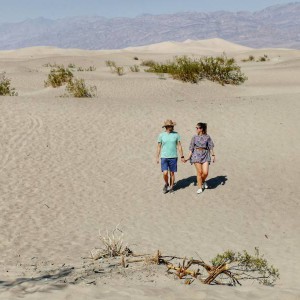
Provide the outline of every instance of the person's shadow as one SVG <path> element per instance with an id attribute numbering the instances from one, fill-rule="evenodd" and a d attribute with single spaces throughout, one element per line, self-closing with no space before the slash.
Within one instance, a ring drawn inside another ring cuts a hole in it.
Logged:
<path id="1" fill-rule="evenodd" d="M 182 179 L 178 181 L 177 182 L 174 187 L 174 190 L 184 189 L 188 187 L 192 184 L 195 186 L 197 185 L 197 177 L 195 176 L 190 176 L 190 177 Z M 226 175 L 224 176 L 219 176 L 212 178 L 208 179 L 206 182 L 208 186 L 208 189 L 215 189 L 220 185 L 225 185 L 226 181 L 228 180 Z"/>

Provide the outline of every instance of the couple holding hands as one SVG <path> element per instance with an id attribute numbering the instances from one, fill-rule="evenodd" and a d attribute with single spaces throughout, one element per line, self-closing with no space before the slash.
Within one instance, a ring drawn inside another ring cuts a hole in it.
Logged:
<path id="1" fill-rule="evenodd" d="M 163 189 L 163 193 L 174 192 L 175 173 L 177 172 L 177 164 L 178 158 L 177 151 L 179 152 L 182 162 L 186 163 L 189 159 L 191 163 L 195 165 L 197 176 L 197 185 L 198 187 L 197 194 L 201 194 L 203 190 L 208 188 L 207 184 L 205 181 L 208 175 L 210 162 L 212 156 L 212 161 L 215 162 L 214 144 L 211 138 L 207 133 L 207 123 L 198 123 L 196 126 L 196 135 L 193 136 L 189 147 L 189 153 L 187 158 L 184 157 L 179 134 L 173 130 L 176 123 L 171 120 L 166 120 L 161 128 L 165 128 L 165 132 L 162 132 L 158 137 L 158 143 L 156 157 L 157 164 L 161 160 L 161 169 L 163 173 L 163 178 L 165 183 Z"/>

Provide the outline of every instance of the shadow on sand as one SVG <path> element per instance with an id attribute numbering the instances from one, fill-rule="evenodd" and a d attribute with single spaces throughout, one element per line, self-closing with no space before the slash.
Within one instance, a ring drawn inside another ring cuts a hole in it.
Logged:
<path id="1" fill-rule="evenodd" d="M 22 297 L 27 294 L 31 294 L 37 292 L 49 292 L 55 290 L 61 289 L 66 287 L 66 284 L 61 283 L 62 278 L 66 277 L 71 274 L 74 268 L 73 267 L 69 268 L 66 268 L 62 270 L 59 270 L 52 275 L 46 274 L 41 276 L 28 278 L 18 278 L 12 281 L 0 281 L 0 296 L 1 292 L 5 292 L 10 290 L 14 290 L 14 294 Z"/>
<path id="2" fill-rule="evenodd" d="M 190 177 L 183 179 L 179 180 L 176 184 L 174 188 L 174 190 L 178 190 L 187 188 L 188 187 L 193 184 L 193 186 L 196 186 L 197 184 L 197 180 L 196 176 L 190 176 Z M 228 176 L 216 176 L 218 177 L 211 178 L 206 181 L 206 182 L 208 185 L 209 189 L 215 189 L 220 185 L 225 185 L 226 181 L 228 180 L 227 177 Z"/>

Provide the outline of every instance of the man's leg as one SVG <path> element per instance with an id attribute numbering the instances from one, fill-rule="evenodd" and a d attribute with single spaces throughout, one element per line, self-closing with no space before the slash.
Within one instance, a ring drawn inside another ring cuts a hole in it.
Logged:
<path id="1" fill-rule="evenodd" d="M 167 193 L 168 191 L 168 187 L 169 185 L 168 180 L 169 182 L 168 173 L 168 162 L 166 158 L 161 158 L 161 169 L 163 174 L 163 178 L 165 183 L 163 189 L 163 193 Z"/>
<path id="2" fill-rule="evenodd" d="M 170 189 L 174 189 L 173 188 L 175 181 L 175 172 L 170 172 Z"/>
<path id="3" fill-rule="evenodd" d="M 170 190 L 172 193 L 174 185 L 175 181 L 175 174 L 177 171 L 177 158 L 171 158 L 173 159 L 169 159 L 169 163 L 170 177 Z"/>

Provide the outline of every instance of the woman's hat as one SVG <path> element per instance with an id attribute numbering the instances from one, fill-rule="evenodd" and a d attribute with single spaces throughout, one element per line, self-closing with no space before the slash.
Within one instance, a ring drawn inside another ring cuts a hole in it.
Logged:
<path id="1" fill-rule="evenodd" d="M 174 127 L 176 124 L 176 122 L 174 122 L 171 120 L 167 120 L 163 123 L 165 124 L 161 127 L 163 128 L 169 126 L 170 126 Z"/>

